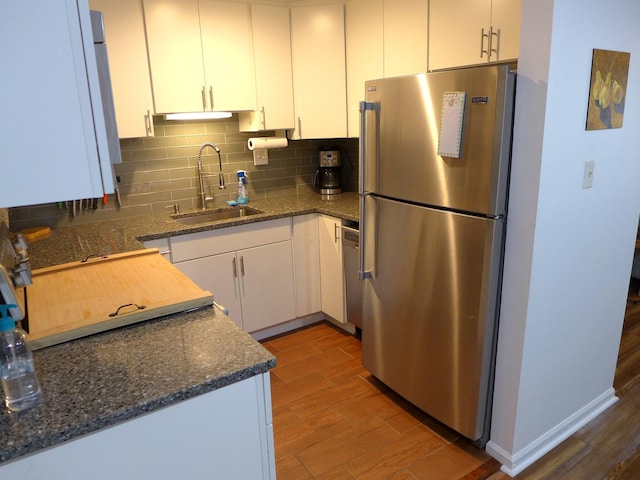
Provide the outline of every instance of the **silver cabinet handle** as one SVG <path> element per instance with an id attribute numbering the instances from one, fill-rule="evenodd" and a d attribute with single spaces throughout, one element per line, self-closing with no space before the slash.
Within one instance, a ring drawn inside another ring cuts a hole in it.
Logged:
<path id="1" fill-rule="evenodd" d="M 298 117 L 298 138 L 300 139 L 302 138 L 301 125 L 301 117 Z"/>
<path id="2" fill-rule="evenodd" d="M 152 118 L 150 112 L 150 110 L 147 110 L 147 112 L 145 116 L 145 127 L 147 137 L 152 135 Z"/>
<path id="3" fill-rule="evenodd" d="M 339 241 L 339 237 L 340 227 L 338 223 L 334 223 L 334 243 L 338 243 Z"/>
<path id="4" fill-rule="evenodd" d="M 262 128 L 265 129 L 266 127 L 266 123 L 265 108 L 263 105 L 261 108 L 262 124 Z"/>
<path id="5" fill-rule="evenodd" d="M 490 44 L 491 40 L 490 33 L 485 34 L 484 28 L 482 28 L 481 31 L 481 51 L 480 55 L 481 59 L 486 53 L 488 59 L 490 55 Z M 484 41 L 486 37 L 488 41 L 488 48 L 486 51 L 484 48 Z"/>
<path id="6" fill-rule="evenodd" d="M 245 276 L 244 260 L 242 255 L 240 258 L 240 267 L 241 275 L 244 276 Z"/>
<path id="7" fill-rule="evenodd" d="M 232 264 L 233 274 L 234 278 L 237 278 L 237 270 L 236 259 L 234 258 L 232 258 Z"/>
<path id="8" fill-rule="evenodd" d="M 359 152 L 360 165 L 359 176 L 359 221 L 360 238 L 359 261 L 359 279 L 363 280 L 371 277 L 371 272 L 365 271 L 365 209 L 365 202 L 368 194 L 365 189 L 366 143 L 366 110 L 375 110 L 376 104 L 369 102 L 361 101 L 359 109 L 360 113 L 360 129 Z"/>
<path id="9" fill-rule="evenodd" d="M 210 105 L 212 111 L 214 107 L 214 103 L 213 90 L 211 85 L 209 89 Z"/>
<path id="10" fill-rule="evenodd" d="M 205 86 L 203 86 L 201 92 L 202 97 L 202 101 L 203 111 L 207 109 L 206 100 Z"/>
<path id="11" fill-rule="evenodd" d="M 497 31 L 494 31 L 493 27 L 490 27 L 489 32 L 489 57 L 492 57 L 495 52 L 495 61 L 499 60 L 500 33 L 500 29 L 497 29 Z M 493 48 L 493 39 L 495 35 L 496 39 L 497 48 Z"/>
<path id="12" fill-rule="evenodd" d="M 487 56 L 487 60 L 490 60 L 494 53 L 496 58 L 493 60 L 499 60 L 500 29 L 494 32 L 493 26 L 490 26 L 488 31 L 486 34 L 483 27 L 481 30 L 481 52 L 480 57 L 482 58 L 485 53 Z M 494 35 L 496 39 L 497 48 L 493 48 L 493 40 Z M 487 40 L 487 50 L 484 49 L 484 41 L 485 37 Z"/>

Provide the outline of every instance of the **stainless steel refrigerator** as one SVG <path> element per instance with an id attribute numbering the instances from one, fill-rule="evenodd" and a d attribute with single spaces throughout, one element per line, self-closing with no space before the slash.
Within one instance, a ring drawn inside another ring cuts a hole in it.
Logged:
<path id="1" fill-rule="evenodd" d="M 363 281 L 362 362 L 372 374 L 404 398 L 482 447 L 488 440 L 502 270 L 516 72 L 512 64 L 492 64 L 417 75 L 368 81 L 365 86 L 365 101 L 361 103 L 360 162 L 360 228 L 361 234 L 360 277 Z"/>

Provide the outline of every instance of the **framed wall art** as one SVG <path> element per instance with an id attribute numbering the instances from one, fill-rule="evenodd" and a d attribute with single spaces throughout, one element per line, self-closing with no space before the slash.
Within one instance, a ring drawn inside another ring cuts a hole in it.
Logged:
<path id="1" fill-rule="evenodd" d="M 594 49 L 593 51 L 589 97 L 586 126 L 586 130 L 597 130 L 617 128 L 621 128 L 623 124 L 624 112 L 630 56 L 631 53 L 606 50 Z"/>

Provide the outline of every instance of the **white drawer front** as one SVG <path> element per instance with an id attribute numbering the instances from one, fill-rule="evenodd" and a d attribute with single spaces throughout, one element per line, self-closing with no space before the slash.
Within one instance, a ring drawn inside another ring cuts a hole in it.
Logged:
<path id="1" fill-rule="evenodd" d="M 212 255 L 283 241 L 291 240 L 291 217 L 279 219 L 202 232 L 171 237 L 170 242 L 173 263 L 177 262 Z"/>

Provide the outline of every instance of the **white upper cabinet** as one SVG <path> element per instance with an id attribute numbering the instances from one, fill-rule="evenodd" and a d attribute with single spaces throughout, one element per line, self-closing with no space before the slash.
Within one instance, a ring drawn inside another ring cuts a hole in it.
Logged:
<path id="1" fill-rule="evenodd" d="M 291 30 L 294 99 L 295 113 L 295 128 L 292 139 L 317 138 L 343 138 L 347 135 L 345 47 L 344 4 L 332 4 L 296 7 L 291 7 Z"/>
<path id="2" fill-rule="evenodd" d="M 203 111 L 206 106 L 205 78 L 200 33 L 198 5 L 197 0 L 143 0 L 146 25 L 146 33 L 156 113 Z"/>
<path id="3" fill-rule="evenodd" d="M 359 102 L 364 99 L 364 82 L 373 79 L 421 73 L 427 71 L 428 45 L 428 2 L 424 0 L 346 0 L 346 43 L 348 122 L 348 137 L 359 137 Z"/>
<path id="4" fill-rule="evenodd" d="M 250 16 L 249 5 L 245 4 L 207 0 L 200 0 L 199 5 L 206 84 L 209 89 L 210 108 L 215 111 L 226 110 L 255 110 L 256 106 Z"/>
<path id="5" fill-rule="evenodd" d="M 0 2 L 0 58 L 2 62 L 2 73 L 0 77 L 0 131 L 3 139 L 0 143 L 3 185 L 0 191 L 0 207 L 10 207 L 70 200 L 74 198 L 95 198 L 114 192 L 99 85 L 88 3 L 74 0 L 25 0 L 16 2 Z"/>
<path id="6" fill-rule="evenodd" d="M 384 0 L 384 77 L 392 77 L 426 72 L 427 68 L 428 48 L 428 0 Z"/>
<path id="7" fill-rule="evenodd" d="M 346 4 L 346 61 L 347 67 L 348 137 L 359 137 L 360 122 L 359 104 L 365 97 L 364 85 L 365 81 L 383 77 L 383 0 L 349 0 Z"/>
<path id="8" fill-rule="evenodd" d="M 290 16 L 288 7 L 261 5 L 251 5 L 251 20 L 253 43 L 253 56 L 255 72 L 256 92 L 256 111 L 239 113 L 239 125 L 240 131 L 250 131 L 288 129 L 294 128 L 294 118 L 290 29 Z"/>
<path id="9" fill-rule="evenodd" d="M 429 23 L 429 70 L 483 63 L 489 61 L 500 61 L 518 58 L 521 14 L 521 0 L 430 0 Z"/>
<path id="10" fill-rule="evenodd" d="M 143 0 L 148 49 L 156 113 L 238 110 L 255 110 L 255 91 L 252 59 L 249 8 L 248 4 L 200 0 Z"/>
<path id="11" fill-rule="evenodd" d="M 493 61 L 517 59 L 519 56 L 521 14 L 522 4 L 522 0 L 492 0 L 491 19 L 493 30 L 500 29 L 498 46 L 493 45 L 498 51 L 497 55 L 493 54 L 489 59 Z"/>
<path id="12" fill-rule="evenodd" d="M 90 9 L 101 11 L 104 16 L 105 31 L 118 131 L 120 138 L 153 136 L 153 124 L 151 115 L 153 111 L 153 102 L 147 56 L 141 0 L 132 0 L 124 2 L 109 0 L 90 0 Z"/>

